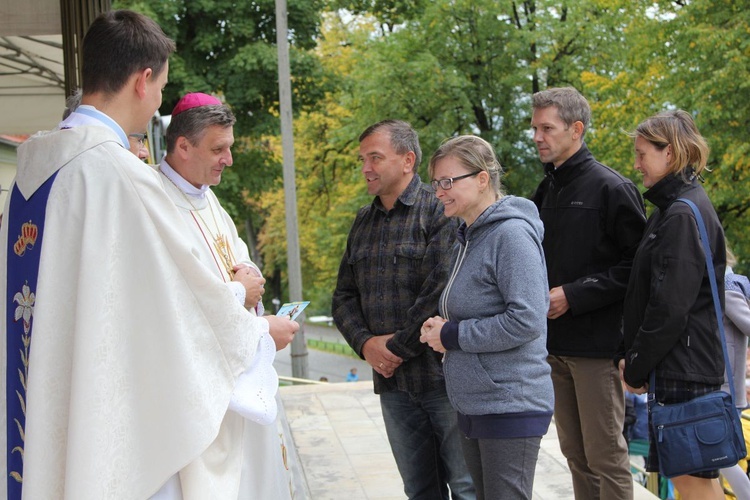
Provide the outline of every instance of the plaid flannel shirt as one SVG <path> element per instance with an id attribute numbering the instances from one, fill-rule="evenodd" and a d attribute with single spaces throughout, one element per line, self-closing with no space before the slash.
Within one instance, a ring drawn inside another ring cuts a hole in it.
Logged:
<path id="1" fill-rule="evenodd" d="M 333 297 L 332 312 L 336 325 L 351 347 L 361 356 L 364 343 L 374 336 L 396 333 L 386 346 L 404 361 L 391 378 L 385 378 L 373 371 L 375 392 L 379 394 L 393 390 L 420 393 L 444 387 L 441 356 L 419 340 L 421 326 L 425 320 L 438 314 L 438 300 L 448 278 L 450 251 L 455 239 L 456 221 L 444 217 L 442 204 L 436 198 L 433 191 L 416 174 L 390 211 L 386 210 L 378 198 L 359 211 L 348 236 L 347 247 L 340 265 L 337 284 Z"/>

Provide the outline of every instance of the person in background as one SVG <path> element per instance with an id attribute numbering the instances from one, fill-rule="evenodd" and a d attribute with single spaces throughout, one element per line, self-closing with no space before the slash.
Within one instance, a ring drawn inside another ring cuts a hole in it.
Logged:
<path id="1" fill-rule="evenodd" d="M 150 156 L 149 151 L 145 144 L 147 133 L 143 132 L 144 133 L 132 133 L 128 135 L 129 146 L 129 150 L 138 157 L 141 161 L 147 162 Z"/>
<path id="2" fill-rule="evenodd" d="M 615 360 L 628 391 L 638 394 L 653 392 L 657 403 L 669 404 L 683 402 L 719 389 L 724 381 L 724 359 L 704 252 L 695 216 L 687 204 L 674 201 L 680 198 L 688 199 L 698 207 L 705 223 L 719 290 L 719 298 L 723 300 L 726 255 L 723 229 L 716 213 L 699 180 L 708 160 L 709 148 L 689 113 L 678 109 L 657 114 L 640 123 L 631 135 L 634 139 L 635 169 L 641 174 L 646 191 L 644 197 L 656 207 L 649 219 L 634 260 L 624 305 L 624 338 Z M 723 499 L 723 493 L 718 481 L 719 471 L 713 470 L 671 478 L 682 499 Z M 652 431 L 649 425 L 650 448 L 646 466 L 648 472 L 657 472 L 659 461 Z M 649 375 L 655 370 L 655 387 L 648 387 Z"/>
<path id="3" fill-rule="evenodd" d="M 357 373 L 357 369 L 353 367 L 347 375 L 346 380 L 348 382 L 356 382 L 360 379 Z"/>
<path id="4" fill-rule="evenodd" d="M 645 210 L 639 190 L 630 180 L 595 159 L 583 140 L 592 115 L 586 99 L 575 88 L 552 88 L 532 95 L 532 120 L 533 138 L 544 166 L 545 176 L 532 198 L 538 208 L 545 230 L 543 243 L 550 289 L 547 341 L 555 395 L 555 421 L 561 448 L 571 472 L 575 497 L 581 499 L 627 500 L 634 496 L 627 444 L 623 435 L 625 406 L 623 389 L 616 368 L 610 363 L 622 338 L 622 305 L 635 250 L 641 238 L 645 222 Z"/>
<path id="5" fill-rule="evenodd" d="M 450 278 L 440 298 L 438 315 L 423 322 L 420 340 L 444 356 L 444 369 L 448 395 L 457 414 L 464 455 L 476 489 L 478 499 L 531 499 L 536 465 L 542 437 L 547 431 L 552 417 L 554 396 L 546 347 L 546 316 L 548 308 L 548 290 L 542 241 L 543 227 L 534 204 L 526 199 L 504 195 L 501 182 L 502 169 L 490 144 L 476 136 L 460 136 L 445 141 L 431 157 L 429 171 L 437 197 L 445 206 L 445 215 L 462 219 L 453 252 Z"/>
<path id="6" fill-rule="evenodd" d="M 647 420 L 648 416 L 647 399 L 647 394 L 635 394 L 625 391 L 626 405 L 626 414 L 624 432 L 625 437 L 628 443 L 634 440 L 648 440 L 648 424 Z"/>
<path id="7" fill-rule="evenodd" d="M 438 298 L 448 278 L 447 255 L 454 240 L 454 224 L 443 215 L 443 209 L 430 188 L 422 183 L 417 171 L 422 155 L 416 131 L 406 121 L 386 120 L 368 127 L 360 136 L 359 156 L 368 193 L 375 196 L 372 203 L 360 209 L 349 233 L 345 253 L 342 258 L 332 302 L 332 315 L 339 330 L 355 352 L 373 367 L 374 391 L 379 394 L 387 435 L 409 499 L 439 500 L 449 498 L 449 488 L 454 500 L 475 498 L 474 488 L 463 457 L 455 414 L 447 397 L 440 355 L 421 343 L 419 337 L 423 322 L 437 313 Z"/>
<path id="8" fill-rule="evenodd" d="M 747 407 L 747 399 L 745 387 L 747 363 L 748 336 L 750 338 L 750 282 L 747 277 L 733 272 L 733 268 L 737 263 L 737 259 L 727 246 L 726 253 L 727 266 L 725 273 L 725 306 L 723 320 L 727 347 L 735 388 L 735 403 L 739 413 Z M 722 469 L 720 472 L 731 486 L 733 492 L 738 500 L 750 500 L 750 479 L 740 465 Z M 727 392 L 731 392 L 726 380 L 721 389 Z"/>

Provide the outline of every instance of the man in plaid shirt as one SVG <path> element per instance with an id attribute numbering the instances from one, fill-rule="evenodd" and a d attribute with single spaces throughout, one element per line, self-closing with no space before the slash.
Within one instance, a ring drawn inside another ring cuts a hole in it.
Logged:
<path id="1" fill-rule="evenodd" d="M 456 413 L 447 399 L 440 356 L 419 341 L 420 327 L 425 320 L 437 314 L 438 299 L 448 278 L 448 259 L 454 239 L 456 224 L 443 215 L 442 205 L 416 172 L 421 160 L 421 152 L 416 131 L 405 121 L 387 120 L 371 126 L 360 135 L 360 159 L 369 194 L 376 196 L 372 203 L 360 209 L 348 237 L 347 248 L 340 265 L 337 286 L 333 296 L 332 313 L 337 326 L 350 345 L 374 369 L 374 389 L 379 395 L 388 438 L 404 484 L 406 496 L 411 499 L 448 499 L 448 486 L 454 499 L 475 498 L 474 489 L 464 461 L 456 423 Z"/>

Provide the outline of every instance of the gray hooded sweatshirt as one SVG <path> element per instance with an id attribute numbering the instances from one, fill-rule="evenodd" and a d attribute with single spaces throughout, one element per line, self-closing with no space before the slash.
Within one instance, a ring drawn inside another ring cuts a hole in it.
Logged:
<path id="1" fill-rule="evenodd" d="M 535 205 L 527 199 L 506 195 L 486 209 L 471 225 L 461 224 L 453 252 L 451 277 L 440 299 L 440 314 L 449 321 L 441 329 L 441 341 L 448 351 L 443 362 L 448 396 L 459 414 L 459 426 L 469 438 L 519 438 L 545 435 L 551 419 L 554 399 L 549 365 L 546 360 L 546 335 L 548 303 L 548 287 L 542 243 L 543 227 Z"/>

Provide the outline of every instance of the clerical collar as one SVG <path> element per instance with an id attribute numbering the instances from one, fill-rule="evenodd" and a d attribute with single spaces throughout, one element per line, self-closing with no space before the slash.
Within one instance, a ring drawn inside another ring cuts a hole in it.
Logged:
<path id="1" fill-rule="evenodd" d="M 78 126 L 93 125 L 102 125 L 106 126 L 115 132 L 118 136 L 124 148 L 129 149 L 129 143 L 127 135 L 119 124 L 107 115 L 90 105 L 81 105 L 59 124 L 58 128 L 73 128 Z"/>
<path id="2" fill-rule="evenodd" d="M 185 194 L 198 199 L 204 199 L 210 186 L 206 185 L 202 185 L 201 188 L 197 188 L 186 180 L 167 163 L 165 158 L 160 165 L 160 169 L 165 176 L 169 179 Z"/>

